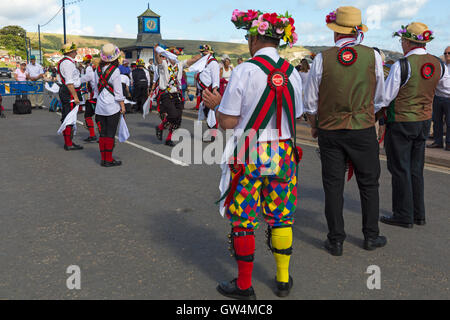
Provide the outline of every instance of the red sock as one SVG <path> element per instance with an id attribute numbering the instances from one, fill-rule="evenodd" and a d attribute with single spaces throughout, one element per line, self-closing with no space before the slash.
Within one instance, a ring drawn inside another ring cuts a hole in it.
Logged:
<path id="1" fill-rule="evenodd" d="M 202 98 L 203 97 L 199 96 L 197 98 L 197 103 L 195 109 L 198 110 L 199 110 L 199 107 L 202 100 Z"/>
<path id="2" fill-rule="evenodd" d="M 96 136 L 95 132 L 94 123 L 91 117 L 86 117 L 88 118 L 85 118 L 86 125 L 89 131 L 90 137 L 94 137 Z"/>
<path id="3" fill-rule="evenodd" d="M 253 262 L 237 261 L 238 267 L 238 278 L 237 282 L 238 288 L 242 290 L 246 290 L 252 286 L 252 280 Z M 251 235 L 243 237 L 234 237 L 234 249 L 237 256 L 246 256 L 253 255 L 255 251 L 255 235 Z M 253 231 L 252 229 L 240 228 L 233 228 L 233 232 L 249 232 Z"/>
<path id="4" fill-rule="evenodd" d="M 165 118 L 158 127 L 159 130 L 162 131 L 164 130 L 165 125 L 167 122 L 167 121 Z"/>
<path id="5" fill-rule="evenodd" d="M 67 126 L 65 130 L 64 129 L 63 133 L 65 144 L 66 146 L 71 147 L 73 145 L 71 137 L 72 129 L 72 127 L 71 126 Z"/>
<path id="6" fill-rule="evenodd" d="M 173 132 L 174 131 L 170 130 L 169 131 L 166 141 L 171 141 L 172 140 L 172 136 Z"/>
<path id="7" fill-rule="evenodd" d="M 114 147 L 114 138 L 104 138 L 105 140 L 105 161 L 109 162 L 113 162 L 114 160 L 112 156 L 113 151 Z"/>

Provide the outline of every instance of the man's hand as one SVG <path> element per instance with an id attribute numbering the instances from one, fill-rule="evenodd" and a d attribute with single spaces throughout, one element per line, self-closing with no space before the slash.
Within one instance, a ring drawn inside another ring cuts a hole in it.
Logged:
<path id="1" fill-rule="evenodd" d="M 77 95 L 75 98 L 74 96 L 74 102 L 76 106 L 77 104 L 77 107 L 80 103 L 80 101 Z"/>
<path id="2" fill-rule="evenodd" d="M 222 98 L 222 97 L 218 91 L 217 90 L 213 90 L 213 92 L 211 92 L 207 89 L 203 91 L 203 95 L 202 95 L 204 103 L 205 106 L 213 110 L 216 106 L 220 105 Z"/>
<path id="3" fill-rule="evenodd" d="M 317 137 L 318 139 L 318 129 L 316 128 L 311 128 L 311 134 L 312 138 L 316 139 Z"/>

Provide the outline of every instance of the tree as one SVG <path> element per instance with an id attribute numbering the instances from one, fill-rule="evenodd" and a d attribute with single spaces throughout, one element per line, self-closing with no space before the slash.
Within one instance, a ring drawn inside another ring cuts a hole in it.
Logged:
<path id="1" fill-rule="evenodd" d="M 0 47 L 4 48 L 10 52 L 12 52 L 16 55 L 20 55 L 24 59 L 26 56 L 25 37 L 26 33 L 25 29 L 24 29 L 19 26 L 6 26 L 0 30 Z"/>

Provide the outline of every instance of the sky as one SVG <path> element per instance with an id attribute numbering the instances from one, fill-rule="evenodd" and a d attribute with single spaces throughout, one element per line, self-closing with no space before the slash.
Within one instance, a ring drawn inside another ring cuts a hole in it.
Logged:
<path id="1" fill-rule="evenodd" d="M 282 0 L 237 0 L 219 1 L 203 0 L 187 1 L 173 0 L 171 1 L 150 1 L 150 8 L 161 16 L 161 31 L 163 39 L 203 40 L 245 43 L 245 31 L 236 29 L 230 20 L 232 11 L 236 9 L 244 10 L 251 9 L 258 9 L 262 11 L 283 13 L 287 11 L 293 16 L 299 37 L 299 45 L 333 45 L 333 32 L 326 27 L 325 20 L 326 15 L 340 6 L 351 5 L 362 9 L 363 21 L 369 28 L 363 44 L 400 52 L 402 47 L 397 39 L 392 38 L 392 33 L 405 24 L 415 21 L 426 23 L 435 33 L 436 39 L 427 46 L 430 53 L 441 56 L 446 46 L 450 45 L 450 33 L 447 26 L 450 19 L 450 0 Z M 67 34 L 136 38 L 137 30 L 137 17 L 147 9 L 148 0 L 133 0 L 129 1 L 117 0 L 66 0 Z M 13 24 L 22 26 L 28 31 L 37 31 L 37 25 L 46 23 L 60 10 L 62 0 L 19 0 L 9 1 L 1 0 L 0 5 L 0 27 Z M 60 12 L 52 22 L 42 28 L 41 32 L 62 33 L 62 13 Z"/>

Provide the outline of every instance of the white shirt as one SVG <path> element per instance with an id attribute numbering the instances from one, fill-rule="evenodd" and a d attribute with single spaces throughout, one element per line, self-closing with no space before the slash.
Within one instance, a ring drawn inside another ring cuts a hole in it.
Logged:
<path id="1" fill-rule="evenodd" d="M 27 65 L 26 70 L 30 76 L 30 77 L 34 78 L 44 74 L 44 72 L 42 67 L 40 64 L 36 63 L 34 65 L 30 63 L 30 64 Z"/>
<path id="2" fill-rule="evenodd" d="M 168 63 L 170 63 L 165 58 L 158 67 L 159 71 L 159 87 L 161 91 L 163 91 L 167 89 L 170 78 L 170 77 L 168 69 Z M 187 66 L 187 64 L 188 60 L 183 60 L 185 61 L 178 62 L 178 73 L 177 77 L 178 83 L 178 90 L 181 90 L 181 80 L 183 75 L 183 71 Z"/>
<path id="3" fill-rule="evenodd" d="M 96 114 L 104 116 L 109 116 L 118 113 L 121 109 L 119 102 L 126 100 L 123 95 L 122 85 L 121 78 L 120 70 L 117 68 L 113 73 L 108 82 L 114 90 L 114 95 L 111 94 L 106 88 L 102 90 L 102 92 L 98 94 L 96 107 L 95 110 Z M 95 74 L 95 87 L 98 88 L 99 79 L 97 71 Z M 105 72 L 109 65 L 103 67 L 102 71 Z"/>
<path id="4" fill-rule="evenodd" d="M 19 68 L 18 67 L 14 73 L 17 75 L 17 81 L 27 81 L 27 75 L 28 75 L 27 71 L 26 71 L 22 73 L 21 69 Z"/>
<path id="5" fill-rule="evenodd" d="M 240 116 L 240 120 L 235 130 L 244 130 L 248 123 L 255 109 L 267 86 L 267 82 L 268 76 L 257 66 L 251 63 L 243 63 L 234 69 L 219 108 L 220 113 L 232 116 Z M 276 129 L 276 115 L 270 120 L 266 128 L 260 136 L 259 141 L 272 141 L 290 139 L 291 135 L 287 116 L 283 109 L 282 118 L 282 136 L 278 138 L 278 132 Z M 300 118 L 303 113 L 302 88 L 302 82 L 297 70 L 294 70 L 289 79 L 289 80 L 295 91 L 295 96 L 296 118 Z M 255 56 L 266 55 L 276 62 L 281 58 L 275 48 L 264 48 L 256 52 Z"/>
<path id="6" fill-rule="evenodd" d="M 85 74 L 82 75 L 80 79 L 80 82 L 83 83 L 89 83 L 94 92 L 93 99 L 94 99 L 97 97 L 98 93 L 97 87 L 95 83 L 95 75 L 92 66 L 88 66 L 85 70 Z"/>
<path id="7" fill-rule="evenodd" d="M 436 96 L 446 98 L 450 98 L 450 81 L 449 64 L 447 64 L 445 70 L 444 76 L 443 77 L 439 82 L 436 88 Z"/>
<path id="8" fill-rule="evenodd" d="M 199 77 L 201 82 L 208 87 L 211 86 L 213 87 L 211 88 L 215 88 L 219 89 L 220 85 L 220 66 L 218 62 L 216 61 L 212 61 L 207 65 L 205 69 L 201 72 Z"/>
<path id="9" fill-rule="evenodd" d="M 314 115 L 318 113 L 319 93 L 319 88 L 321 83 L 323 71 L 323 58 L 320 52 L 315 58 L 312 64 L 304 92 L 305 92 L 304 101 L 305 99 L 305 112 L 309 114 Z M 385 107 L 384 102 L 384 75 L 382 59 L 380 54 L 374 50 L 375 56 L 375 61 L 376 87 L 374 99 L 374 108 L 376 114 L 381 108 Z M 335 45 L 337 47 L 342 47 L 347 42 L 352 40 L 352 38 L 344 38 L 337 41 Z"/>
<path id="10" fill-rule="evenodd" d="M 390 72 L 385 84 L 385 106 L 389 106 L 392 101 L 397 97 L 400 89 L 401 81 L 401 70 L 400 61 L 398 61 L 392 65 Z M 441 85 L 443 90 L 444 95 L 446 89 L 448 95 L 450 90 L 449 85 L 448 71 L 443 71 L 447 74 L 440 80 L 439 85 Z M 426 49 L 422 48 L 417 48 L 412 50 L 405 55 L 405 59 L 406 58 L 412 55 L 426 55 L 427 53 Z M 408 75 L 405 84 L 408 82 L 411 76 L 411 68 L 408 61 Z"/>
<path id="11" fill-rule="evenodd" d="M 130 79 L 127 75 L 121 74 L 121 83 L 127 85 L 125 86 L 130 87 L 130 83 L 131 83 Z"/>
<path id="12" fill-rule="evenodd" d="M 65 80 L 65 84 L 67 85 L 72 84 L 75 88 L 79 88 L 81 85 L 80 73 L 78 69 L 76 68 L 76 64 L 74 60 L 71 58 L 67 56 L 65 60 L 60 63 L 60 71 L 62 75 Z M 58 73 L 58 81 L 62 83 L 62 82 L 60 77 Z"/>

